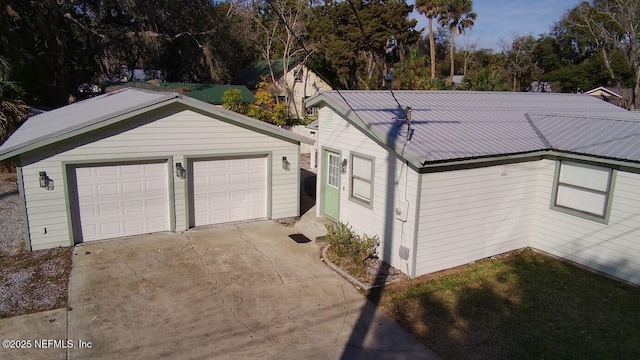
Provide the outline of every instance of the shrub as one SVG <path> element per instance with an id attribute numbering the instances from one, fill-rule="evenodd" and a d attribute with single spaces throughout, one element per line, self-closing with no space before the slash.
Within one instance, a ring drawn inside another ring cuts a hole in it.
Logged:
<path id="1" fill-rule="evenodd" d="M 379 243 L 379 237 L 376 235 L 370 236 L 366 234 L 360 236 L 354 233 L 352 229 L 348 224 L 340 223 L 334 224 L 326 225 L 327 231 L 326 240 L 329 245 L 334 248 L 335 253 L 341 257 L 347 257 L 354 263 L 363 263 L 367 258 L 375 257 Z"/>

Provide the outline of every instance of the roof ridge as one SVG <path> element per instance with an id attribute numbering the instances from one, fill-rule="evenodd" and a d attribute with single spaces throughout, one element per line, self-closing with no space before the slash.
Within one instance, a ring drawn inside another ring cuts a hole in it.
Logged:
<path id="1" fill-rule="evenodd" d="M 602 120 L 616 121 L 625 122 L 635 123 L 640 122 L 640 112 L 638 115 L 638 119 L 627 119 L 619 117 L 599 116 L 577 115 L 566 114 L 552 113 L 525 113 L 529 115 L 545 116 L 549 116 L 567 118 L 579 119 Z M 628 112 L 631 113 L 633 112 Z"/>

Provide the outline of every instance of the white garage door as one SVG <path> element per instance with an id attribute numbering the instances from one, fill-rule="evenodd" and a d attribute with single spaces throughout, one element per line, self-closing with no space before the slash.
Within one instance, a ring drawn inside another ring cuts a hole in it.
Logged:
<path id="1" fill-rule="evenodd" d="M 167 163 L 150 163 L 112 166 L 84 167 L 76 169 L 77 190 L 79 206 L 79 215 L 83 241 L 89 241 L 169 230 L 169 203 L 167 179 Z"/>
<path id="2" fill-rule="evenodd" d="M 193 161 L 193 181 L 194 225 L 196 226 L 261 218 L 266 217 L 266 156 L 257 158 L 249 158 L 197 161 Z"/>

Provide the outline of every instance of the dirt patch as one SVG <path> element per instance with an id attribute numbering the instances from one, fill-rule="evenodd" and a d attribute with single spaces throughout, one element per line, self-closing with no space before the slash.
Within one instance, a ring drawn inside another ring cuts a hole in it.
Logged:
<path id="1" fill-rule="evenodd" d="M 0 288 L 0 317 L 7 317 L 61 308 L 67 306 L 68 281 L 71 268 L 71 248 L 57 248 L 30 252 L 22 250 L 15 254 L 0 254 L 0 277 L 2 281 Z"/>
<path id="2" fill-rule="evenodd" d="M 71 248 L 60 248 L 29 252 L 24 249 L 22 216 L 20 212 L 18 187 L 15 173 L 0 173 L 0 317 L 8 317 L 59 308 L 67 306 L 68 292 L 68 283 L 71 267 Z"/>
<path id="3" fill-rule="evenodd" d="M 399 270 L 391 266 L 387 263 L 377 258 L 371 258 L 367 259 L 360 265 L 355 265 L 347 259 L 339 256 L 329 247 L 326 252 L 328 260 L 367 286 L 375 287 L 397 282 L 404 280 L 408 280 L 408 276 Z"/>

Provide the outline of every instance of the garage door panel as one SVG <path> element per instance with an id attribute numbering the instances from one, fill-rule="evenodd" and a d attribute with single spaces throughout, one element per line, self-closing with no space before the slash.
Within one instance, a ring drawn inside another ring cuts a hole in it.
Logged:
<path id="1" fill-rule="evenodd" d="M 230 198 L 231 202 L 239 202 L 242 206 L 242 202 L 246 201 L 246 192 L 244 191 L 234 191 L 230 192 Z"/>
<path id="2" fill-rule="evenodd" d="M 122 193 L 125 194 L 139 194 L 143 193 L 143 185 L 138 181 L 134 181 L 136 182 L 123 182 L 122 185 Z"/>
<path id="3" fill-rule="evenodd" d="M 143 167 L 139 165 L 134 165 L 123 168 L 120 169 L 120 175 L 124 176 L 129 175 L 138 175 L 143 173 Z M 144 172 L 148 173 L 151 172 L 153 168 L 152 166 L 152 168 Z"/>
<path id="4" fill-rule="evenodd" d="M 113 196 L 115 196 L 119 194 L 119 188 L 117 183 L 108 183 L 100 184 L 96 185 L 96 192 L 98 197 Z"/>
<path id="5" fill-rule="evenodd" d="M 94 187 L 89 185 L 90 186 L 78 185 L 77 192 L 78 190 L 78 196 L 84 198 L 91 198 L 95 197 L 95 194 Z"/>
<path id="6" fill-rule="evenodd" d="M 77 168 L 76 171 L 76 178 L 79 179 L 83 178 L 92 177 L 92 173 L 91 168 Z"/>
<path id="7" fill-rule="evenodd" d="M 230 176 L 231 184 L 236 187 L 240 185 L 244 185 L 247 183 L 245 174 L 231 174 Z"/>
<path id="8" fill-rule="evenodd" d="M 146 210 L 150 212 L 153 211 L 163 211 L 167 208 L 165 199 L 161 198 L 157 198 L 159 199 L 150 199 L 145 202 L 146 206 Z"/>
<path id="9" fill-rule="evenodd" d="M 145 223 L 144 220 L 140 219 L 137 219 L 133 220 L 129 220 L 124 222 L 124 231 L 128 233 L 133 232 L 137 232 L 144 231 L 145 227 Z"/>
<path id="10" fill-rule="evenodd" d="M 118 175 L 118 172 L 116 166 L 101 166 L 103 167 L 92 168 L 92 173 L 100 177 L 105 177 L 109 176 L 114 177 Z"/>
<path id="11" fill-rule="evenodd" d="M 76 169 L 76 177 L 79 215 L 83 241 L 89 241 L 169 230 L 169 205 L 167 167 L 166 163 L 153 163 L 151 164 L 132 164 L 112 166 L 85 167 Z"/>
<path id="12" fill-rule="evenodd" d="M 250 173 L 248 179 L 248 183 L 253 185 L 266 183 L 265 182 L 266 178 L 266 174 L 262 174 Z"/>
<path id="13" fill-rule="evenodd" d="M 157 180 L 153 180 L 147 181 L 145 182 L 146 188 L 146 192 L 149 193 L 156 193 L 163 194 L 165 193 L 167 188 L 166 185 L 166 179 L 159 179 Z"/>
<path id="14" fill-rule="evenodd" d="M 205 186 L 209 185 L 212 186 L 225 186 L 230 185 L 229 179 L 228 175 L 219 175 L 215 176 L 211 176 L 207 178 L 208 182 L 205 182 Z"/>
<path id="15" fill-rule="evenodd" d="M 102 204 L 98 205 L 98 215 L 101 217 L 117 215 L 121 215 L 122 213 L 120 210 L 120 204 L 118 203 L 109 203 L 107 204 Z"/>
<path id="16" fill-rule="evenodd" d="M 97 213 L 96 208 L 94 205 L 91 205 L 87 206 L 81 206 L 79 209 L 80 213 L 81 213 L 89 217 L 95 217 Z"/>
<path id="17" fill-rule="evenodd" d="M 257 158 L 208 160 L 193 162 L 194 180 L 193 184 L 194 226 L 204 225 L 261 218 L 266 217 L 266 156 Z M 201 181 L 206 177 L 207 181 Z"/>
<path id="18" fill-rule="evenodd" d="M 147 218 L 147 228 L 151 230 L 151 232 L 164 231 L 165 231 L 167 226 L 166 223 L 166 217 L 164 216 L 159 216 L 155 217 L 151 217 Z"/>
<path id="19" fill-rule="evenodd" d="M 128 201 L 123 203 L 123 209 L 125 214 L 131 214 L 142 213 L 144 210 L 144 205 L 143 201 Z"/>
<path id="20" fill-rule="evenodd" d="M 97 235 L 104 235 L 108 237 L 119 236 L 119 234 L 123 233 L 122 225 L 121 222 L 117 221 L 113 221 L 109 222 L 108 221 L 104 221 L 97 225 L 98 229 L 99 227 L 100 233 Z"/>

